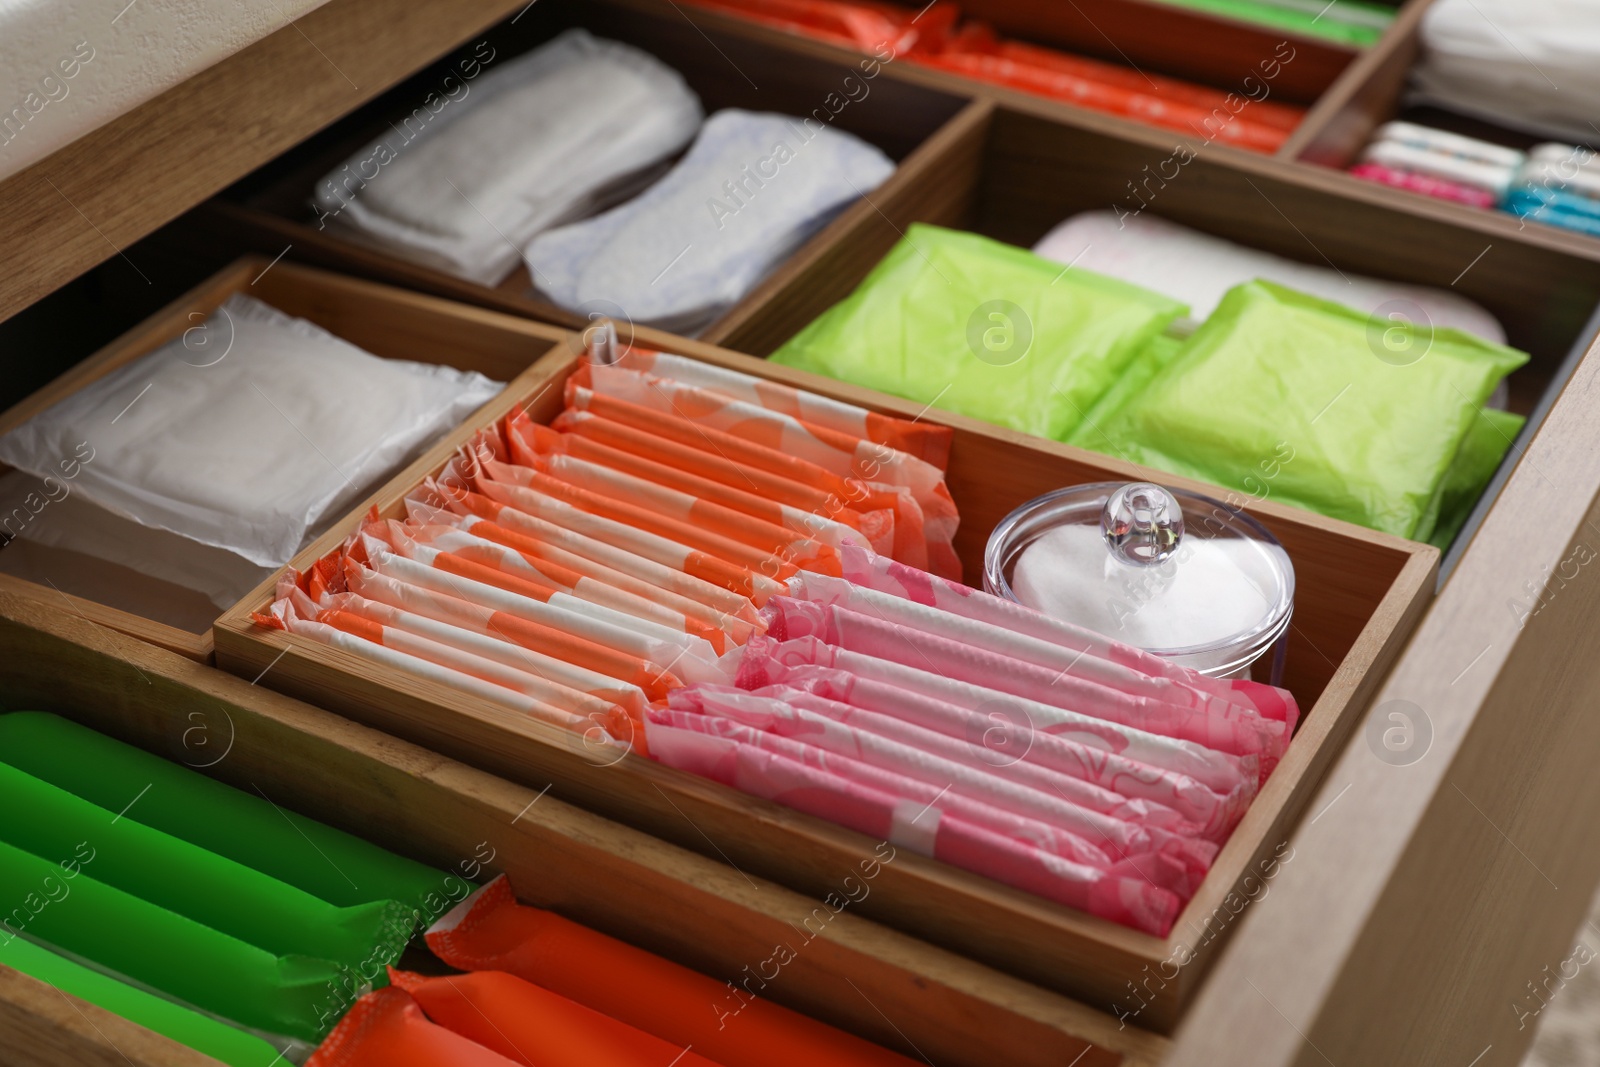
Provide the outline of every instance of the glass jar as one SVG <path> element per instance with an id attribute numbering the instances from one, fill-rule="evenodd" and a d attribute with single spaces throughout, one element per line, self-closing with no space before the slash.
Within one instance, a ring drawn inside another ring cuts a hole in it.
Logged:
<path id="1" fill-rule="evenodd" d="M 1294 595 L 1294 569 L 1283 547 L 1261 523 L 1211 497 L 1145 483 L 1084 484 L 1048 493 L 1014 510 L 993 530 L 986 549 L 984 582 L 988 591 L 1218 678 L 1252 678 L 1281 683 Z"/>

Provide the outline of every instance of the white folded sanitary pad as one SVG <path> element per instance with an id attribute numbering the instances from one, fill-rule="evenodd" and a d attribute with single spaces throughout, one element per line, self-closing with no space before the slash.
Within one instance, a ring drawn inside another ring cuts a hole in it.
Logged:
<path id="1" fill-rule="evenodd" d="M 526 259 L 539 286 L 556 302 L 575 309 L 614 304 L 627 318 L 685 332 L 697 332 L 730 307 L 849 203 L 873 190 L 891 175 L 895 165 L 879 149 L 853 136 L 809 120 L 730 109 L 712 115 L 690 151 L 667 176 L 636 199 L 592 219 L 548 231 L 527 244 Z"/>
<path id="2" fill-rule="evenodd" d="M 703 114 L 697 97 L 677 73 L 644 51 L 573 29 L 527 55 L 468 80 L 445 77 L 443 94 L 429 93 L 428 101 L 319 181 L 313 199 L 322 223 L 411 260 L 487 285 L 497 284 L 516 267 L 523 243 L 547 227 L 586 215 L 614 199 L 618 187 L 662 164 L 693 140 Z"/>
<path id="3" fill-rule="evenodd" d="M 278 567 L 289 560 L 319 523 L 337 517 L 426 445 L 496 394 L 501 386 L 479 374 L 442 366 L 378 358 L 304 320 L 295 319 L 246 296 L 234 295 L 205 321 L 174 341 L 97 379 L 0 438 L 0 461 L 42 478 L 62 478 L 63 461 L 72 465 L 71 492 L 125 519 L 232 553 L 256 567 Z M 209 580 L 193 587 L 217 598 L 220 587 Z M 227 574 L 249 576 L 249 568 L 229 568 Z"/>
<path id="4" fill-rule="evenodd" d="M 1426 9 L 1419 30 L 1423 54 L 1411 73 L 1413 90 L 1406 102 L 1431 104 L 1521 130 L 1588 144 L 1596 140 L 1593 118 L 1600 113 L 1600 5 L 1591 0 L 1439 0 Z"/>
<path id="5" fill-rule="evenodd" d="M 1422 317 L 1434 327 L 1453 327 L 1497 343 L 1505 342 L 1504 328 L 1484 307 L 1447 290 L 1383 280 L 1299 262 L 1243 246 L 1146 213 L 1121 220 L 1110 210 L 1077 214 L 1054 228 L 1032 250 L 1042 257 L 1135 283 L 1189 304 L 1197 321 L 1208 317 L 1229 289 L 1254 279 L 1263 279 L 1349 307 L 1367 314 L 1395 312 L 1410 322 Z"/>

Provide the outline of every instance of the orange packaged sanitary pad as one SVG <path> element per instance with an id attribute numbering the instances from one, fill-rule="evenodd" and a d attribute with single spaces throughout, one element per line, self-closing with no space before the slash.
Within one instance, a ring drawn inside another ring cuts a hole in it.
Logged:
<path id="1" fill-rule="evenodd" d="M 455 908 L 428 932 L 427 943 L 437 956 L 457 968 L 505 971 L 682 1047 L 688 1047 L 727 1067 L 912 1067 L 912 1060 L 768 1001 L 543 910 L 517 904 L 503 875 Z"/>
<path id="2" fill-rule="evenodd" d="M 306 1067 L 514 1067 L 518 1061 L 511 1060 L 448 1029 L 429 1021 L 413 997 L 402 989 L 392 986 L 369 993 L 362 997 L 307 1062 Z"/>
<path id="3" fill-rule="evenodd" d="M 412 995 L 430 1020 L 525 1067 L 719 1067 L 713 1061 L 513 975 L 496 970 L 432 977 L 389 969 L 391 982 Z M 455 1067 L 442 1062 L 438 1067 Z"/>

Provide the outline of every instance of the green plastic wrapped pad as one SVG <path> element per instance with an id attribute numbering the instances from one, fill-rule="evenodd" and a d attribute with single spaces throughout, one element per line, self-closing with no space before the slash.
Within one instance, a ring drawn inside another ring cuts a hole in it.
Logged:
<path id="1" fill-rule="evenodd" d="M 1525 417 L 1506 411 L 1483 409 L 1472 423 L 1444 479 L 1439 496 L 1438 519 L 1429 542 L 1442 549 L 1448 548 L 1462 528 L 1487 484 L 1494 475 L 1526 421 Z"/>
<path id="2" fill-rule="evenodd" d="M 422 912 L 424 923 L 432 921 L 471 891 L 463 879 L 405 859 L 368 842 L 288 811 L 260 794 L 246 792 L 62 718 L 39 712 L 18 711 L 0 716 L 0 761 L 114 813 L 126 811 L 143 824 L 270 876 L 311 895 L 341 907 L 394 899 Z M 211 732 L 220 734 L 229 727 L 223 720 L 210 723 Z"/>
<path id="3" fill-rule="evenodd" d="M 1505 375 L 1526 362 L 1527 354 L 1456 331 L 1377 321 L 1350 309 L 1258 280 L 1233 288 L 1165 368 L 1121 408 L 1076 436 L 1075 443 L 1142 464 L 1270 498 L 1404 537 L 1428 540 L 1442 480 L 1482 405 Z"/>
<path id="4" fill-rule="evenodd" d="M 1040 436 L 1065 440 L 1147 344 L 1188 309 L 1181 303 L 1125 282 L 1045 260 L 1027 251 L 973 234 L 916 224 L 849 296 L 803 329 L 772 356 L 774 363 L 805 369 Z"/>
<path id="5" fill-rule="evenodd" d="M 1314 37 L 1358 47 L 1365 47 L 1376 42 L 1395 18 L 1395 9 L 1377 4 L 1348 0 L 1333 3 L 1326 0 L 1160 0 L 1170 5 L 1184 7 L 1309 37 Z"/>
<path id="6" fill-rule="evenodd" d="M 362 991 L 351 969 L 329 961 L 294 955 L 277 956 L 100 882 L 90 874 L 96 856 L 93 844 L 81 845 L 69 854 L 48 860 L 0 842 L 0 901 L 9 902 L 0 939 L 26 935 L 187 1003 L 255 1030 L 318 1041 Z"/>
<path id="7" fill-rule="evenodd" d="M 132 804 L 130 813 L 112 817 L 106 810 L 11 766 L 0 763 L 0 812 L 20 813 L 21 817 L 0 819 L 0 840 L 48 860 L 72 855 L 80 845 L 94 850 L 94 879 L 276 955 L 307 955 L 374 972 L 398 960 L 414 929 L 413 909 L 396 901 L 380 901 L 340 908 L 260 872 L 137 822 L 138 804 Z"/>
<path id="8" fill-rule="evenodd" d="M 0 963 L 171 1039 L 234 1067 L 271 1067 L 275 1063 L 284 1064 L 276 1048 L 267 1041 L 77 963 L 18 936 L 0 945 Z"/>

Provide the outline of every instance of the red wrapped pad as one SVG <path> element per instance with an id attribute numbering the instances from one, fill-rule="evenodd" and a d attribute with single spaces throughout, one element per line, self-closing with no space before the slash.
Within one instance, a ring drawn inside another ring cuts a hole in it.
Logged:
<path id="1" fill-rule="evenodd" d="M 910 57 L 915 62 L 1098 111 L 1121 115 L 1148 124 L 1184 133 L 1204 141 L 1216 141 L 1264 153 L 1275 152 L 1304 117 L 1303 109 L 1263 99 L 1258 100 L 1156 75 L 1149 76 L 1122 67 L 1015 41 L 997 40 L 988 28 L 970 25 L 940 52 Z"/>
<path id="2" fill-rule="evenodd" d="M 827 42 L 862 49 L 887 60 L 908 52 L 938 48 L 960 14 L 952 3 L 931 4 L 921 14 L 896 5 L 865 2 L 840 3 L 833 0 L 690 0 L 695 6 L 732 13 L 753 21 Z"/>
<path id="3" fill-rule="evenodd" d="M 754 995 L 749 977 L 741 988 L 711 978 L 543 910 L 517 904 L 503 875 L 445 916 L 427 934 L 428 947 L 443 961 L 462 970 L 503 970 L 682 1047 L 689 1047 L 727 1067 L 913 1067 L 913 1061 Z"/>
<path id="4" fill-rule="evenodd" d="M 391 984 L 412 994 L 430 1020 L 525 1067 L 716 1067 L 714 1062 L 511 974 L 491 970 L 436 978 L 389 968 Z"/>
<path id="5" fill-rule="evenodd" d="M 368 993 L 361 998 L 307 1062 L 306 1067 L 514 1067 L 518 1063 L 428 1020 L 415 1000 L 402 989 L 391 986 Z"/>

